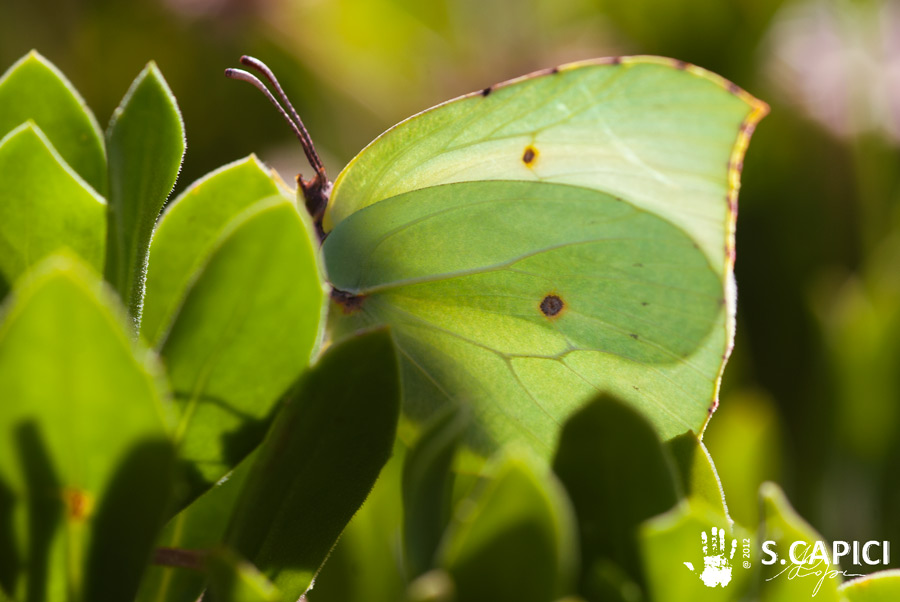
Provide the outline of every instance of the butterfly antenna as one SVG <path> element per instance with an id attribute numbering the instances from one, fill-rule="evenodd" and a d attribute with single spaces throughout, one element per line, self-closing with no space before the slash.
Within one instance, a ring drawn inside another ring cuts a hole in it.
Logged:
<path id="1" fill-rule="evenodd" d="M 314 177 L 308 181 L 298 175 L 298 182 L 303 192 L 307 208 L 315 223 L 320 236 L 324 235 L 321 223 L 322 216 L 327 205 L 331 187 L 326 175 L 324 166 L 302 121 L 271 69 L 260 60 L 244 55 L 240 60 L 242 64 L 258 71 L 277 93 L 278 98 L 254 75 L 245 70 L 229 68 L 224 71 L 227 78 L 248 82 L 260 90 L 286 121 L 301 143 L 308 161 L 315 172 Z"/>

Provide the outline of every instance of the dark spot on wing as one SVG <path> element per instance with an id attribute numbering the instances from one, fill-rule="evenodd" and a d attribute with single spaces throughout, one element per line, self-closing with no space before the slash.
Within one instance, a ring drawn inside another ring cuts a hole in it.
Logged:
<path id="1" fill-rule="evenodd" d="M 491 87 L 486 87 L 481 91 L 481 95 L 484 97 L 486 97 L 491 93 L 492 89 Z"/>
<path id="2" fill-rule="evenodd" d="M 540 309 L 543 314 L 548 317 L 554 317 L 561 313 L 565 306 L 565 304 L 559 296 L 551 294 L 546 296 L 540 303 Z"/>
<path id="3" fill-rule="evenodd" d="M 675 60 L 675 67 L 679 69 L 684 70 L 688 68 L 689 67 L 689 63 L 685 61 L 681 60 Z"/>
<path id="4" fill-rule="evenodd" d="M 639 337 L 638 334 L 632 333 L 628 335 L 630 336 L 630 337 L 636 340 L 638 340 Z"/>
<path id="5" fill-rule="evenodd" d="M 531 168 L 537 157 L 537 150 L 532 146 L 527 146 L 522 156 L 522 160 L 525 165 Z"/>
<path id="6" fill-rule="evenodd" d="M 645 307 L 649 305 L 649 302 L 644 301 L 640 303 L 642 304 L 641 305 Z"/>
<path id="7" fill-rule="evenodd" d="M 559 67 L 554 67 L 550 70 L 550 74 L 555 74 L 559 73 Z"/>
<path id="8" fill-rule="evenodd" d="M 741 88 L 732 82 L 728 82 L 727 88 L 729 92 L 735 95 L 737 95 L 741 92 Z"/>
<path id="9" fill-rule="evenodd" d="M 621 63 L 622 61 L 622 57 L 620 56 L 614 56 L 616 57 L 611 57 L 610 62 L 610 64 L 616 65 Z"/>
<path id="10" fill-rule="evenodd" d="M 633 267 L 637 267 L 639 268 L 643 267 L 643 264 L 641 263 L 635 263 L 634 262 Z"/>

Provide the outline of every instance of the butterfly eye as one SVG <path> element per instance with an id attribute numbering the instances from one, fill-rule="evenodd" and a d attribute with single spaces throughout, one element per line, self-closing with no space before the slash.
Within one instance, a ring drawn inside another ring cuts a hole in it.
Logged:
<path id="1" fill-rule="evenodd" d="M 556 295 L 548 295 L 540 302 L 540 308 L 543 314 L 548 317 L 553 317 L 559 314 L 564 309 L 565 305 L 562 299 Z"/>

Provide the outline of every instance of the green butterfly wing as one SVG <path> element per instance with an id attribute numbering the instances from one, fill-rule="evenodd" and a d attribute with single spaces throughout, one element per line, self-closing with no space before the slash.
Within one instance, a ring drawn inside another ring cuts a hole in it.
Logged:
<path id="1" fill-rule="evenodd" d="M 406 415 L 417 423 L 448 402 L 470 404 L 476 416 L 470 442 L 485 452 L 507 441 L 520 441 L 547 457 L 553 450 L 561 422 L 600 390 L 614 393 L 643 411 L 666 439 L 690 430 L 700 433 L 716 402 L 719 378 L 733 339 L 734 291 L 732 274 L 737 190 L 742 157 L 755 124 L 767 111 L 766 105 L 721 78 L 696 67 L 657 57 L 627 57 L 569 65 L 509 82 L 449 102 L 411 118 L 380 136 L 352 161 L 336 180 L 324 226 L 330 231 L 323 246 L 325 267 L 336 292 L 331 328 L 334 336 L 371 324 L 390 324 L 401 359 Z"/>

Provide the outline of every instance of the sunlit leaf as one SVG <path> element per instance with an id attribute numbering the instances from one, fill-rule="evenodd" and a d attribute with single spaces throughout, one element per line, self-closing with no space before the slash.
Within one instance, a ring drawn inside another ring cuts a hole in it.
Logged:
<path id="1" fill-rule="evenodd" d="M 89 186 L 102 195 L 107 189 L 107 172 L 103 136 L 95 118 L 78 93 L 61 72 L 39 53 L 32 51 L 14 64 L 0 79 L 0 138 L 24 122 L 31 120 L 42 130 L 62 158 Z"/>
<path id="2" fill-rule="evenodd" d="M 105 276 L 119 293 L 135 322 L 139 324 L 150 239 L 159 213 L 177 178 L 185 148 L 184 128 L 176 102 L 156 65 L 151 61 L 137 77 L 114 113 L 106 134 L 109 165 L 109 217 Z"/>
<path id="3" fill-rule="evenodd" d="M 318 341 L 323 292 L 309 233 L 293 204 L 278 196 L 256 203 L 231 221 L 211 251 L 209 260 L 195 277 L 168 332 L 159 345 L 180 414 L 178 434 L 180 453 L 190 473 L 191 487 L 186 499 L 196 495 L 220 479 L 261 441 L 277 400 L 307 365 Z"/>
<path id="4" fill-rule="evenodd" d="M 730 522 L 721 511 L 721 504 L 714 506 L 701 499 L 690 499 L 662 515 L 645 522 L 640 529 L 641 548 L 648 598 L 656 602 L 678 602 L 684 600 L 729 602 L 742 599 L 747 591 L 752 574 L 743 564 L 744 542 L 751 537 L 745 531 L 732 528 Z M 753 562 L 758 562 L 758 543 L 751 544 L 754 556 Z"/>
<path id="5" fill-rule="evenodd" d="M 729 514 L 739 523 L 750 526 L 760 522 L 758 493 L 760 485 L 765 481 L 779 478 L 784 460 L 778 412 L 773 400 L 762 394 L 748 391 L 729 395 L 724 400 L 704 434 L 704 442 L 715 461 L 727 497 Z"/>
<path id="6" fill-rule="evenodd" d="M 106 237 L 106 202 L 63 162 L 42 131 L 31 121 L 15 129 L 0 140 L 0 255 L 0 273 L 7 282 L 13 282 L 31 266 L 58 249 L 66 246 L 80 256 L 98 272 L 102 270 Z"/>
<path id="7" fill-rule="evenodd" d="M 722 487 L 715 465 L 705 445 L 693 432 L 687 432 L 668 441 L 666 447 L 675 465 L 680 487 L 685 496 L 702 500 L 724 516 L 729 516 Z"/>
<path id="8" fill-rule="evenodd" d="M 155 231 L 151 243 L 145 296 L 141 322 L 141 334 L 150 344 L 155 344 L 165 332 L 192 279 L 208 259 L 228 221 L 258 201 L 280 193 L 272 177 L 253 155 L 247 158 L 222 167 L 196 182 L 180 195 L 168 206 Z"/>
<path id="9" fill-rule="evenodd" d="M 173 448 L 167 433 L 166 412 L 153 357 L 130 340 L 122 309 L 92 272 L 73 258 L 56 256 L 37 267 L 9 298 L 0 327 L 0 487 L 0 516 L 14 516 L 16 530 L 0 529 L 0 553 L 13 555 L 0 558 L 2 585 L 22 600 L 67 599 L 119 602 L 133 597 L 169 500 Z"/>
<path id="10" fill-rule="evenodd" d="M 828 602 L 840 600 L 838 588 L 841 583 L 840 567 L 823 560 L 811 561 L 816 542 L 824 542 L 824 538 L 811 527 L 791 506 L 782 490 L 775 483 L 767 482 L 760 489 L 763 546 L 768 541 L 774 542 L 772 549 L 778 555 L 773 564 L 762 565 L 759 599 L 763 602 L 795 602 L 815 594 L 816 600 Z M 805 562 L 796 565 L 790 555 L 791 548 L 796 542 L 802 542 L 796 547 L 795 558 Z M 830 557 L 831 546 L 825 542 Z"/>
<path id="11" fill-rule="evenodd" d="M 900 570 L 894 569 L 873 573 L 864 578 L 855 579 L 844 584 L 839 588 L 842 602 L 893 602 L 900 599 Z"/>

